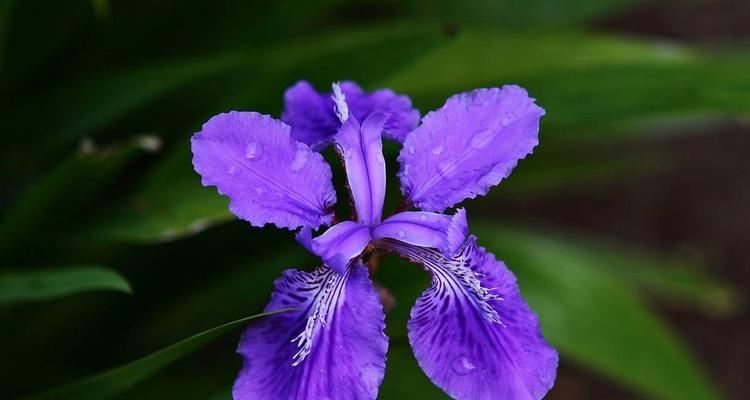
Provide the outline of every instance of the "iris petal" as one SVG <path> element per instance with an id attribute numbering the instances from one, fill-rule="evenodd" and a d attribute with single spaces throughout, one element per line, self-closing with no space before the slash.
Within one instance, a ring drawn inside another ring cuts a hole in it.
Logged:
<path id="1" fill-rule="evenodd" d="M 399 95 L 389 89 L 378 89 L 368 94 L 355 83 L 350 81 L 341 82 L 342 90 L 355 117 L 362 120 L 371 113 L 378 112 L 388 113 L 389 117 L 384 127 L 384 138 L 402 143 L 406 136 L 410 132 L 417 126 L 420 116 L 419 112 L 412 107 L 412 103 L 409 97 L 404 95 Z"/>
<path id="2" fill-rule="evenodd" d="M 331 223 L 333 215 L 330 209 L 336 200 L 331 170 L 320 154 L 314 152 L 306 145 L 291 139 L 289 126 L 269 116 L 251 112 L 230 112 L 217 115 L 204 124 L 202 130 L 194 135 L 191 141 L 194 168 L 201 175 L 203 186 L 216 186 L 219 192 L 230 198 L 229 208 L 234 214 L 256 226 L 272 223 L 279 227 L 293 229 L 303 226 L 314 227 Z"/>
<path id="3" fill-rule="evenodd" d="M 421 211 L 416 212 L 410 211 L 398 213 L 386 219 L 372 230 L 373 239 L 381 239 L 386 238 L 395 239 L 412 245 L 439 249 L 445 257 L 452 257 L 455 253 L 464 243 L 468 230 L 465 209 L 459 209 L 454 216 Z"/>
<path id="4" fill-rule="evenodd" d="M 411 203 L 426 211 L 440 212 L 466 199 L 486 194 L 490 188 L 509 176 L 518 161 L 528 155 L 538 143 L 539 120 L 544 113 L 543 109 L 537 106 L 524 89 L 517 86 L 505 86 L 501 88 L 481 89 L 453 96 L 447 100 L 443 107 L 426 115 L 420 126 L 409 134 L 399 155 L 401 190 Z"/>
<path id="5" fill-rule="evenodd" d="M 514 276 L 505 266 L 482 248 L 476 246 L 476 238 L 471 236 L 464 247 L 449 261 L 437 251 L 389 241 L 388 246 L 413 261 L 421 264 L 433 274 L 433 286 L 420 297 L 411 312 L 411 318 L 408 324 L 410 342 L 419 365 L 434 383 L 455 399 L 483 400 L 487 399 L 532 400 L 542 399 L 554 383 L 558 361 L 558 354 L 542 337 L 537 319 L 521 296 Z"/>
<path id="6" fill-rule="evenodd" d="M 325 264 L 337 272 L 341 274 L 345 272 L 350 261 L 361 253 L 369 243 L 371 239 L 368 227 L 351 221 L 344 221 L 330 228 L 325 232 L 311 241 L 310 246 L 313 253 L 321 257 Z M 298 240 L 304 245 L 308 240 L 298 236 Z"/>
<path id="7" fill-rule="evenodd" d="M 290 307 L 294 310 L 265 317 L 245 330 L 238 349 L 245 362 L 233 386 L 233 399 L 238 400 L 320 400 L 375 399 L 384 373 L 388 339 L 383 332 L 385 324 L 383 310 L 365 267 L 360 262 L 341 275 L 323 266 L 310 273 L 293 270 L 286 270 L 281 278 L 275 282 L 276 289 L 265 311 Z"/>
<path id="8" fill-rule="evenodd" d="M 317 151 L 322 150 L 331 142 L 339 127 L 340 123 L 334 112 L 334 104 L 330 93 L 318 93 L 309 82 L 300 81 L 286 91 L 284 98 L 285 105 L 282 120 L 292 126 L 292 136 L 297 140 L 307 144 Z M 362 122 L 370 114 L 374 112 L 383 112 L 391 115 L 386 123 L 384 136 L 388 139 L 399 142 L 403 141 L 408 132 L 415 128 L 419 120 L 420 114 L 413 106 L 408 96 L 399 95 L 388 89 L 382 89 L 367 93 L 355 83 L 350 81 L 341 82 L 341 87 L 353 116 Z"/>
<path id="9" fill-rule="evenodd" d="M 373 113 L 368 116 L 361 125 L 354 116 L 346 120 L 334 139 L 345 164 L 348 183 L 352 194 L 358 222 L 368 225 L 380 222 L 385 195 L 386 179 L 385 163 L 382 151 L 381 133 L 388 116 L 382 113 Z"/>
<path id="10" fill-rule="evenodd" d="M 320 151 L 328 145 L 340 126 L 340 123 L 335 115 L 333 108 L 333 102 L 328 95 L 319 94 L 310 83 L 305 81 L 300 81 L 286 91 L 284 97 L 285 106 L 281 119 L 292 127 L 292 138 L 308 145 L 316 151 Z"/>

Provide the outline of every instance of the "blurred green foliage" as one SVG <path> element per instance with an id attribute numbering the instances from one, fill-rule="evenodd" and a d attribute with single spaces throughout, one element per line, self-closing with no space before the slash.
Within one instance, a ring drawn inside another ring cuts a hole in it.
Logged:
<path id="1" fill-rule="evenodd" d="M 556 0 L 452 1 L 216 1 L 0 1 L 0 105 L 5 129 L 0 170 L 4 183 L 0 203 L 0 315 L 4 352 L 0 366 L 6 396 L 21 396 L 63 385 L 61 391 L 46 392 L 47 398 L 226 398 L 240 362 L 234 353 L 237 335 L 207 343 L 263 309 L 275 279 L 285 267 L 313 267 L 317 261 L 293 243 L 292 234 L 232 222 L 225 198 L 202 186 L 191 165 L 188 139 L 212 114 L 232 109 L 255 110 L 279 116 L 283 90 L 299 79 L 308 79 L 321 88 L 336 80 L 355 79 L 368 89 L 387 86 L 411 96 L 423 113 L 440 105 L 448 95 L 477 87 L 519 82 L 545 107 L 540 148 L 494 194 L 472 203 L 487 209 L 497 196 L 541 196 L 569 184 L 583 185 L 625 175 L 641 174 L 667 166 L 670 160 L 642 155 L 612 159 L 579 156 L 570 150 L 595 140 L 619 141 L 654 133 L 643 122 L 673 123 L 684 118 L 746 116 L 750 111 L 750 58 L 742 48 L 719 51 L 598 31 L 592 22 L 634 6 L 638 1 Z M 710 313 L 730 311 L 736 299 L 730 288 L 707 275 L 702 267 L 583 238 L 551 234 L 537 226 L 475 221 L 498 218 L 494 213 L 474 214 L 468 207 L 473 233 L 518 275 L 522 292 L 539 315 L 546 336 L 560 350 L 563 364 L 576 364 L 642 394 L 665 399 L 715 399 L 719 391 L 680 339 L 652 309 L 643 295 L 651 295 Z M 408 347 L 405 329 L 411 303 L 429 284 L 429 276 L 400 260 L 389 260 L 373 278 L 397 298 L 397 305 L 387 316 L 391 345 L 381 398 L 440 398 L 444 395 L 421 373 Z M 396 146 L 386 145 L 389 172 L 395 172 Z M 390 179 L 388 206 L 398 204 L 396 179 Z M 64 299 L 34 304 L 8 304 L 12 302 L 47 300 L 76 293 Z M 132 297 L 93 289 L 127 291 L 132 283 Z M 105 265 L 111 269 L 65 267 L 77 265 Z"/>
<path id="2" fill-rule="evenodd" d="M 55 299 L 87 290 L 112 290 L 130 293 L 131 289 L 127 281 L 116 272 L 105 268 L 93 266 L 77 266 L 73 267 L 60 267 L 42 270 L 20 271 L 11 272 L 7 271 L 0 272 L 0 304 L 41 301 Z"/>
<path id="3" fill-rule="evenodd" d="M 233 329 L 244 325 L 253 319 L 291 310 L 289 309 L 279 309 L 273 311 L 239 319 L 196 334 L 157 352 L 122 366 L 113 369 L 53 390 L 29 397 L 34 400 L 67 398 L 86 399 L 112 399 L 143 379 L 152 375 L 166 366 L 196 350 L 212 340 Z"/>

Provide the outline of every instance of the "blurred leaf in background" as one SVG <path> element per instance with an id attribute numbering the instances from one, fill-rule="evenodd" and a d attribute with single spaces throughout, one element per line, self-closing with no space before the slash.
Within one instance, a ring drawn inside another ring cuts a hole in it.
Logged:
<path id="1" fill-rule="evenodd" d="M 659 243 L 646 243 L 642 251 L 615 240 L 617 231 L 579 233 L 578 229 L 534 215 L 516 215 L 501 208 L 508 203 L 544 203 L 558 194 L 615 183 L 605 202 L 623 202 L 615 184 L 681 166 L 665 151 L 640 150 L 630 145 L 668 132 L 677 137 L 708 132 L 708 121 L 746 120 L 750 110 L 750 59 L 745 39 L 719 45 L 678 42 L 663 37 L 627 34 L 605 25 L 608 20 L 660 6 L 669 9 L 665 23 L 680 10 L 674 3 L 630 0 L 372 1 L 152 1 L 88 0 L 0 1 L 0 106 L 5 132 L 0 161 L 0 322 L 14 328 L 1 331 L 3 395 L 13 397 L 64 387 L 46 394 L 53 398 L 226 399 L 240 363 L 234 352 L 238 335 L 217 336 L 243 324 L 243 319 L 206 332 L 209 327 L 263 310 L 279 272 L 288 267 L 314 267 L 318 261 L 293 245 L 291 233 L 252 228 L 234 220 L 223 197 L 202 186 L 192 167 L 188 139 L 211 115 L 228 110 L 258 110 L 278 117 L 285 88 L 304 78 L 321 90 L 337 80 L 353 79 L 369 90 L 386 86 L 410 96 L 423 114 L 440 106 L 451 94 L 479 87 L 519 83 L 546 109 L 539 147 L 493 195 L 472 202 L 471 225 L 480 242 L 517 273 L 522 292 L 539 316 L 546 336 L 561 351 L 561 377 L 548 398 L 611 398 L 716 399 L 726 392 L 727 381 L 704 363 L 710 356 L 674 327 L 674 306 L 691 319 L 719 320 L 743 313 L 741 292 L 715 276 L 719 270 L 701 257 L 675 257 Z M 421 372 L 408 345 L 406 326 L 412 302 L 429 286 L 429 275 L 399 259 L 391 259 L 372 276 L 396 301 L 388 315 L 389 359 L 380 398 L 447 398 Z M 396 145 L 385 145 L 390 193 L 398 193 Z M 200 331 L 198 335 L 139 360 L 133 359 Z M 710 253 L 713 248 L 698 241 L 689 255 Z M 334 178 L 343 182 L 343 169 L 334 164 Z M 559 211 L 581 219 L 581 209 Z M 388 197 L 386 207 L 394 207 L 400 199 Z M 114 295 L 106 291 L 131 292 L 132 296 Z M 608 215 L 614 226 L 622 215 Z M 737 189 L 726 197 L 746 195 Z"/>
<path id="2" fill-rule="evenodd" d="M 290 310 L 288 309 L 280 309 L 239 319 L 196 334 L 170 346 L 133 362 L 54 390 L 29 397 L 30 399 L 110 399 L 121 393 L 131 386 L 152 375 L 162 368 L 198 349 L 208 342 L 234 328 L 245 325 L 251 320 Z"/>
<path id="3" fill-rule="evenodd" d="M 94 266 L 76 266 L 74 267 L 61 267 L 54 269 L 9 272 L 5 271 L 0 272 L 0 305 L 12 303 L 40 301 L 55 299 L 80 292 L 92 290 L 110 290 L 131 293 L 130 285 L 121 275 L 116 272 L 106 268 Z"/>

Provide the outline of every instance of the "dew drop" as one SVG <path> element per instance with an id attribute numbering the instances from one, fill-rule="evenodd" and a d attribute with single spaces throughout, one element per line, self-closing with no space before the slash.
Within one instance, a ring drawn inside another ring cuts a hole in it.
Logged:
<path id="1" fill-rule="evenodd" d="M 292 162 L 291 167 L 292 171 L 299 171 L 307 165 L 309 158 L 309 153 L 301 149 L 296 151 L 294 158 Z"/>
<path id="2" fill-rule="evenodd" d="M 512 123 L 515 118 L 515 114 L 511 112 L 507 112 L 503 117 L 501 124 L 504 126 L 506 126 Z"/>
<path id="3" fill-rule="evenodd" d="M 432 149 L 432 154 L 437 156 L 438 155 L 439 155 L 443 152 L 444 148 L 442 144 L 437 146 Z"/>
<path id="4" fill-rule="evenodd" d="M 265 191 L 264 187 L 258 186 L 254 189 L 257 194 L 263 194 Z"/>
<path id="5" fill-rule="evenodd" d="M 245 157 L 250 160 L 254 160 L 260 158 L 260 157 L 262 153 L 262 145 L 259 144 L 255 142 L 251 142 L 246 146 L 245 151 Z"/>
<path id="6" fill-rule="evenodd" d="M 413 155 L 416 152 L 414 146 L 410 145 L 409 147 L 408 145 L 408 150 L 409 154 Z"/>
<path id="7" fill-rule="evenodd" d="M 487 129 L 475 133 L 470 142 L 470 146 L 476 149 L 481 149 L 485 147 L 491 143 L 495 136 L 495 131 Z"/>
<path id="8" fill-rule="evenodd" d="M 454 372 L 459 375 L 466 375 L 471 373 L 477 368 L 466 356 L 460 356 L 456 358 L 451 363 L 451 367 Z"/>
<path id="9" fill-rule="evenodd" d="M 398 237 L 400 238 L 404 238 L 406 235 L 406 233 L 402 230 L 401 229 L 398 233 Z"/>
<path id="10" fill-rule="evenodd" d="M 426 214 L 422 214 L 421 216 L 420 214 L 420 220 L 423 221 L 427 221 L 428 217 Z"/>
<path id="11" fill-rule="evenodd" d="M 234 176 L 238 174 L 238 170 L 236 166 L 232 165 L 233 166 L 230 166 L 227 172 L 229 173 L 227 174 Z"/>

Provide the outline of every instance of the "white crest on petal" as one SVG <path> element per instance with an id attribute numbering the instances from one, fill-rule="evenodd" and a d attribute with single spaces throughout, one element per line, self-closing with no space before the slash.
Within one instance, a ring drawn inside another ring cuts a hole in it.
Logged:
<path id="1" fill-rule="evenodd" d="M 333 93 L 331 97 L 335 103 L 334 110 L 339 119 L 342 123 L 349 119 L 349 111 L 345 96 L 340 86 L 340 82 L 333 82 L 332 85 Z"/>
<path id="2" fill-rule="evenodd" d="M 332 307 L 335 307 L 344 285 L 346 281 L 346 276 L 342 276 L 330 269 L 321 267 L 306 276 L 310 285 L 316 285 L 318 284 L 322 286 L 320 293 L 316 296 L 312 308 L 313 312 L 308 317 L 305 328 L 301 333 L 291 340 L 292 343 L 297 342 L 297 346 L 299 350 L 293 357 L 293 366 L 297 366 L 302 363 L 312 350 L 313 338 L 319 328 L 325 328 L 327 325 L 329 313 Z"/>
<path id="3" fill-rule="evenodd" d="M 473 259 L 476 255 L 476 242 L 472 239 L 468 240 L 457 252 L 452 259 L 448 259 L 437 249 L 414 246 L 393 240 L 386 239 L 381 242 L 384 249 L 396 252 L 416 263 L 420 264 L 428 271 L 433 273 L 439 285 L 447 285 L 464 292 L 474 305 L 480 309 L 484 317 L 490 322 L 505 326 L 496 309 L 492 306 L 491 301 L 503 301 L 503 298 L 492 292 L 497 288 L 488 288 L 483 286 L 481 280 L 484 275 L 472 268 Z"/>

